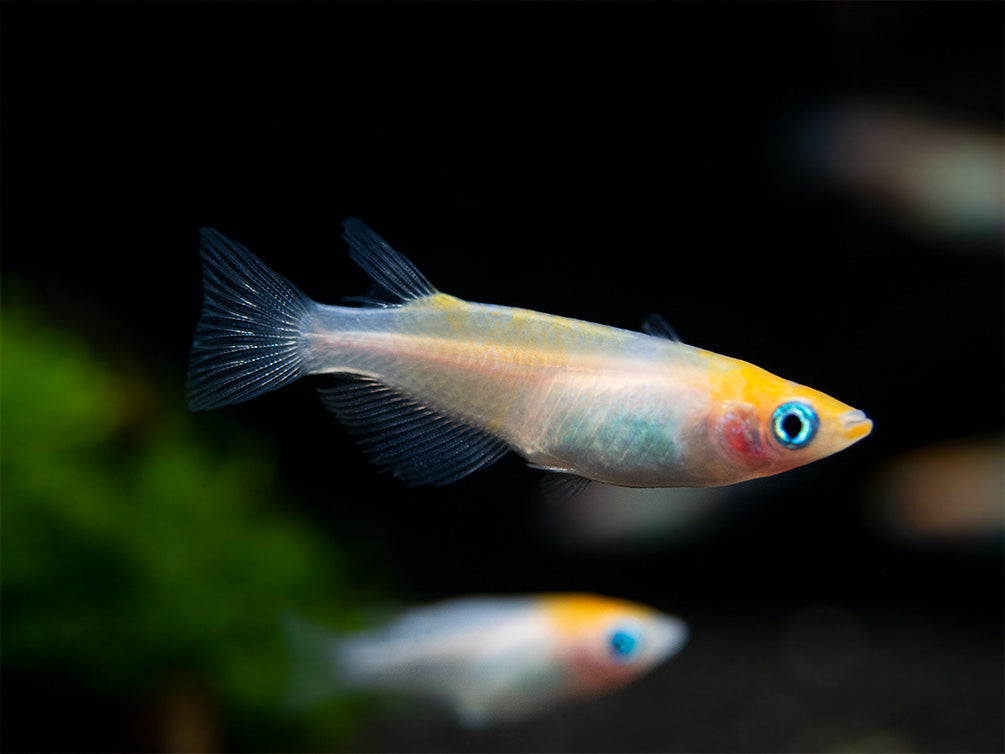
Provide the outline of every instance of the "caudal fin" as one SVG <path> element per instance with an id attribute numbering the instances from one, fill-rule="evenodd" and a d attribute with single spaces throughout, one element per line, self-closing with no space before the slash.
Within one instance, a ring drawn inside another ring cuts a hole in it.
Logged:
<path id="1" fill-rule="evenodd" d="M 292 382 L 305 374 L 302 358 L 302 326 L 313 303 L 291 283 L 273 272 L 242 245 L 228 239 L 213 229 L 203 227 L 200 231 L 200 248 L 203 265 L 204 302 L 202 314 L 193 339 L 187 382 L 187 399 L 190 410 L 204 410 L 247 400 Z"/>

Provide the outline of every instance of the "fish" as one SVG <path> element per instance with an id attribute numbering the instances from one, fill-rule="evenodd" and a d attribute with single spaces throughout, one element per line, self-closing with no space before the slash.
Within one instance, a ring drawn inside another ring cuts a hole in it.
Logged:
<path id="1" fill-rule="evenodd" d="M 1005 229 L 1005 156 L 1000 127 L 954 121 L 939 113 L 881 101 L 847 100 L 820 107 L 786 131 L 780 141 L 784 146 L 778 162 L 803 189 L 834 188 L 847 194 L 867 211 L 898 225 L 901 229 L 930 243 L 934 237 L 947 241 L 940 246 L 955 253 L 1000 253 L 1000 240 Z"/>
<path id="2" fill-rule="evenodd" d="M 625 686 L 680 652 L 690 636 L 685 621 L 636 603 L 589 594 L 570 593 L 522 596 L 464 597 L 410 609 L 380 628 L 354 633 L 338 633 L 291 615 L 283 622 L 292 662 L 286 705 L 289 710 L 303 709 L 349 692 L 391 693 L 424 699 L 449 711 L 462 727 L 474 728 L 525 718 L 574 699 L 586 698 Z"/>
<path id="3" fill-rule="evenodd" d="M 342 223 L 350 257 L 370 276 L 371 292 L 334 306 L 315 302 L 239 244 L 210 228 L 201 229 L 204 303 L 191 348 L 187 385 L 188 406 L 193 410 L 210 409 L 251 399 L 308 375 L 329 375 L 329 386 L 318 389 L 324 404 L 345 423 L 374 463 L 410 485 L 452 483 L 515 450 L 530 466 L 551 472 L 557 489 L 572 495 L 592 480 L 627 487 L 691 487 L 720 486 L 783 472 L 836 453 L 870 434 L 872 423 L 863 412 L 814 389 L 780 378 L 755 365 L 682 343 L 662 317 L 650 317 L 640 332 L 505 306 L 468 302 L 437 290 L 413 264 L 360 221 L 350 217 Z"/>
<path id="4" fill-rule="evenodd" d="M 918 447 L 898 454 L 870 473 L 865 496 L 872 522 L 883 536 L 916 546 L 964 547 L 973 552 L 1001 552 L 1005 527 L 1005 445 L 1001 436 L 961 438 Z"/>

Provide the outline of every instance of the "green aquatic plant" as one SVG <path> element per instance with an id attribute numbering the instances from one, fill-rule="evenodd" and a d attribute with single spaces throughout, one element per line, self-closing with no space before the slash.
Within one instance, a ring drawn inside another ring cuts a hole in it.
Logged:
<path id="1" fill-rule="evenodd" d="M 345 554 L 317 528 L 294 516 L 290 495 L 281 491 L 268 445 L 245 435 L 223 447 L 203 438 L 180 402 L 159 396 L 155 383 L 135 369 L 114 368 L 95 354 L 82 339 L 44 323 L 28 306 L 7 303 L 2 318 L 2 531 L 3 671 L 21 677 L 68 678 L 79 687 L 134 701 L 188 693 L 203 700 L 214 733 L 238 747 L 288 746 L 299 735 L 306 746 L 329 746 L 350 733 L 353 708 L 343 700 L 308 718 L 285 718 L 280 702 L 287 667 L 279 620 L 285 611 L 307 609 L 336 624 L 355 622 Z"/>

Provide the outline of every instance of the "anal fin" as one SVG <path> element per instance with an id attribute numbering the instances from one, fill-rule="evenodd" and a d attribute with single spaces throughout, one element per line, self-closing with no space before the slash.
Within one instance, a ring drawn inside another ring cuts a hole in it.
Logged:
<path id="1" fill-rule="evenodd" d="M 336 386 L 319 390 L 323 403 L 338 416 L 357 437 L 359 444 L 375 463 L 410 485 L 446 485 L 498 460 L 509 448 L 503 440 L 480 429 L 457 421 L 372 378 L 359 376 L 340 377 Z"/>

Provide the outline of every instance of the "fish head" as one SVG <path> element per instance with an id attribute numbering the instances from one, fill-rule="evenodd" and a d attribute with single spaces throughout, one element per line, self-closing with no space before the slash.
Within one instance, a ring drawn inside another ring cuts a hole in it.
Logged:
<path id="1" fill-rule="evenodd" d="M 545 598 L 546 612 L 553 626 L 557 650 L 556 655 L 569 682 L 568 691 L 575 696 L 624 685 L 647 672 L 680 651 L 687 642 L 689 628 L 680 619 L 634 603 L 589 595 L 558 595 Z"/>
<path id="2" fill-rule="evenodd" d="M 724 468 L 735 468 L 736 481 L 776 474 L 823 458 L 845 449 L 868 435 L 873 425 L 864 413 L 815 389 L 781 378 L 755 366 L 739 362 L 740 366 L 723 383 L 718 392 L 712 424 L 717 450 L 725 459 Z"/>

